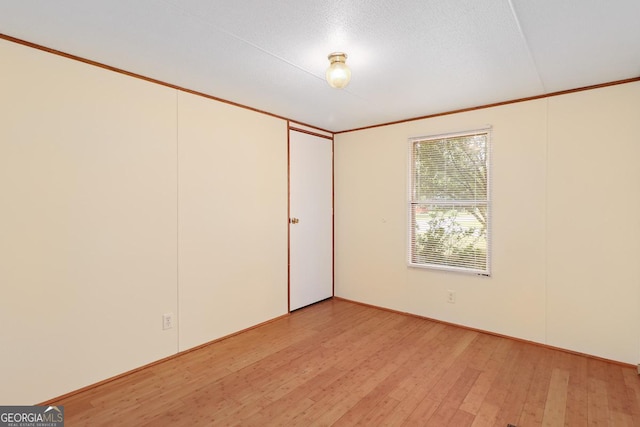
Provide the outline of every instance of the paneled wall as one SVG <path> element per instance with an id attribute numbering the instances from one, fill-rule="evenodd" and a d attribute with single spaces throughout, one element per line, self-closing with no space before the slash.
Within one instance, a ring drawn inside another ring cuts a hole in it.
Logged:
<path id="1" fill-rule="evenodd" d="M 254 325 L 287 312 L 287 135 L 288 131 L 286 121 L 185 93 L 178 93 L 179 243 L 179 273 L 180 351 Z"/>
<path id="2" fill-rule="evenodd" d="M 638 340 L 640 336 L 640 220 L 638 214 L 640 208 L 640 82 L 549 99 L 548 126 L 549 131 L 547 203 L 547 339 L 549 344 L 636 364 L 640 361 Z"/>
<path id="3" fill-rule="evenodd" d="M 12 43 L 0 40 L 0 271 L 1 305 L 0 400 L 2 404 L 35 404 L 286 313 L 287 307 L 287 220 L 286 121 L 195 96 Z M 176 327 L 162 331 L 162 314 L 174 312 Z"/>
<path id="4" fill-rule="evenodd" d="M 636 218 L 640 203 L 639 133 L 640 83 L 633 83 L 342 134 L 335 136 L 335 291 L 337 296 L 633 364 L 640 360 L 640 272 L 636 265 L 640 255 L 640 221 Z M 487 277 L 413 268 L 406 266 L 408 138 L 475 129 L 489 125 L 493 127 L 492 154 L 492 192 L 493 220 L 492 277 Z M 457 291 L 456 304 L 447 303 L 447 290 Z"/>

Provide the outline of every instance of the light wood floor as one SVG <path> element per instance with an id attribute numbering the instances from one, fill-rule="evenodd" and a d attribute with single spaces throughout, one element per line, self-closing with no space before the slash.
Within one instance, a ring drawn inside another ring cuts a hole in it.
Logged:
<path id="1" fill-rule="evenodd" d="M 640 378 L 632 368 L 347 302 L 339 300 L 328 300 L 293 313 L 289 316 L 56 402 L 65 406 L 66 425 L 152 426 L 235 425 L 260 426 L 353 426 L 508 426 L 640 426 Z"/>

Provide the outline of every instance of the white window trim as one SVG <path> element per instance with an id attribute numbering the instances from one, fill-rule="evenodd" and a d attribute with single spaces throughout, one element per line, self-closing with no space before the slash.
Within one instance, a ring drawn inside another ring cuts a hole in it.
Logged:
<path id="1" fill-rule="evenodd" d="M 469 130 L 447 133 L 413 137 L 408 139 L 407 150 L 407 205 L 406 212 L 407 216 L 406 231 L 406 245 L 407 251 L 406 258 L 407 266 L 413 268 L 447 271 L 491 277 L 492 239 L 492 158 L 493 141 L 492 128 L 490 125 Z M 412 262 L 412 239 L 413 235 L 412 226 L 412 205 L 414 201 L 412 197 L 413 183 L 413 166 L 412 162 L 413 158 L 412 153 L 414 143 L 420 141 L 432 140 L 457 137 L 471 135 L 481 133 L 486 133 L 488 142 L 487 153 L 487 203 L 487 256 L 486 269 L 482 270 L 453 266 L 433 264 L 424 264 Z"/>

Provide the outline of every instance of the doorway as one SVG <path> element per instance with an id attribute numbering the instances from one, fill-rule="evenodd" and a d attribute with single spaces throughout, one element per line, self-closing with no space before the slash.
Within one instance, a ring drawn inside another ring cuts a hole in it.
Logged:
<path id="1" fill-rule="evenodd" d="M 333 137 L 290 126 L 289 133 L 289 312 L 333 296 Z"/>

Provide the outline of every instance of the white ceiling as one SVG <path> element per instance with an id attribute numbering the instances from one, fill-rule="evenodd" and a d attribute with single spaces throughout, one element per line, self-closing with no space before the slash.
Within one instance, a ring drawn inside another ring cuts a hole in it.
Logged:
<path id="1" fill-rule="evenodd" d="M 244 105 L 327 130 L 340 131 L 640 76 L 640 0 L 161 0 L 0 0 L 0 33 Z M 328 53 L 345 50 L 354 77 L 346 90 L 331 89 L 324 80 Z"/>

